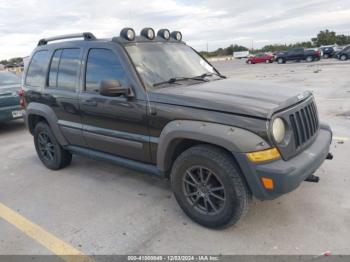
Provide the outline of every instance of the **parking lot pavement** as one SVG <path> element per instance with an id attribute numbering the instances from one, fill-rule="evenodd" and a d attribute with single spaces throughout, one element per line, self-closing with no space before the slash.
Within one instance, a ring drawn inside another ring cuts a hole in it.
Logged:
<path id="1" fill-rule="evenodd" d="M 329 122 L 332 126 L 335 139 L 332 145 L 334 161 L 326 161 L 316 174 L 322 178 L 318 184 L 305 182 L 295 191 L 276 200 L 263 202 L 254 200 L 246 217 L 236 225 L 224 230 L 209 230 L 194 223 L 183 214 L 172 195 L 168 181 L 163 180 L 109 164 L 81 157 L 75 156 L 71 166 L 61 171 L 49 171 L 41 164 L 36 155 L 32 138 L 25 128 L 22 120 L 0 125 L 0 203 L 37 225 L 68 245 L 81 251 L 86 254 L 224 254 L 319 254 L 329 249 L 334 254 L 350 254 L 350 182 L 349 173 L 350 165 L 348 157 L 350 150 L 350 63 L 328 60 L 314 63 L 298 63 L 282 65 L 272 64 L 247 65 L 242 61 L 219 62 L 215 64 L 223 73 L 231 77 L 271 82 L 288 85 L 301 90 L 310 89 L 315 93 L 321 120 Z M 29 237 L 13 223 L 0 219 L 0 254 L 52 254 L 45 244 L 38 242 L 36 233 Z"/>

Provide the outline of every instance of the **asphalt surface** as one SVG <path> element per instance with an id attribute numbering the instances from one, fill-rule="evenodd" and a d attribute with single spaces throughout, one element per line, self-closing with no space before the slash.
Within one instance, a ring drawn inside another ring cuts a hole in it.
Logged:
<path id="1" fill-rule="evenodd" d="M 326 161 L 316 173 L 321 179 L 318 184 L 305 182 L 296 190 L 275 200 L 262 202 L 253 199 L 247 216 L 236 225 L 224 230 L 209 230 L 194 223 L 181 211 L 172 194 L 168 182 L 154 177 L 86 158 L 75 156 L 71 166 L 61 171 L 50 171 L 43 166 L 36 155 L 32 138 L 20 120 L 0 125 L 0 203 L 6 206 L 85 254 L 271 254 L 309 254 L 316 255 L 328 250 L 335 254 L 350 254 L 350 180 L 349 176 L 350 128 L 350 62 L 342 62 L 331 60 L 312 63 L 296 63 L 283 65 L 271 64 L 246 65 L 243 60 L 214 63 L 223 73 L 230 77 L 263 81 L 269 81 L 301 90 L 308 89 L 314 91 L 321 120 L 330 123 L 333 129 L 335 138 L 332 145 L 334 161 Z M 46 247 L 17 228 L 11 223 L 0 218 L 0 254 L 53 254 Z"/>

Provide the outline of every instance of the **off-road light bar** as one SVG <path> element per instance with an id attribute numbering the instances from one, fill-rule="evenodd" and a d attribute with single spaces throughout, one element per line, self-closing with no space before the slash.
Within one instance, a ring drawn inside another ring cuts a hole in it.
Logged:
<path id="1" fill-rule="evenodd" d="M 135 38 L 135 31 L 131 28 L 125 28 L 121 30 L 120 35 L 122 37 L 125 39 L 130 40 L 128 41 L 133 41 Z"/>
<path id="2" fill-rule="evenodd" d="M 166 40 L 169 40 L 170 36 L 170 31 L 167 29 L 160 29 L 157 34 L 157 36 L 162 38 Z"/>
<path id="3" fill-rule="evenodd" d="M 149 40 L 153 40 L 155 37 L 155 33 L 153 29 L 151 28 L 144 28 L 143 30 L 142 28 L 141 34 L 140 32 L 141 36 L 148 38 Z"/>
<path id="4" fill-rule="evenodd" d="M 173 31 L 171 34 L 171 38 L 176 39 L 174 40 L 181 41 L 182 40 L 182 36 L 181 32 L 177 31 Z"/>

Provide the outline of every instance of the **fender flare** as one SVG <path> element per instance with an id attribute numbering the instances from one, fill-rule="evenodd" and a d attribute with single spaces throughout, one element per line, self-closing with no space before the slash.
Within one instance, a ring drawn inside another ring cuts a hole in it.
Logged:
<path id="1" fill-rule="evenodd" d="M 270 145 L 264 139 L 253 133 L 247 130 L 233 126 L 199 121 L 183 120 L 175 120 L 168 123 L 163 129 L 159 138 L 157 153 L 157 166 L 162 171 L 167 171 L 167 164 L 169 160 L 168 149 L 171 149 L 172 143 L 178 139 L 189 139 L 208 143 L 222 147 L 231 152 L 235 152 L 239 153 L 256 151 L 270 148 Z"/>
<path id="2" fill-rule="evenodd" d="M 47 105 L 34 102 L 32 102 L 27 106 L 25 114 L 25 121 L 28 128 L 30 127 L 29 119 L 31 115 L 37 115 L 42 117 L 45 118 L 49 125 L 53 133 L 58 141 L 60 145 L 68 145 L 68 143 L 61 131 L 58 124 L 58 120 L 56 115 L 54 111 L 48 106 Z"/>

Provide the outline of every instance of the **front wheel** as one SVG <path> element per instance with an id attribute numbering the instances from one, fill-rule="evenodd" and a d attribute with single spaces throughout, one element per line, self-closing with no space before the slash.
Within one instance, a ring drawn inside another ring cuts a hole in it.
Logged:
<path id="1" fill-rule="evenodd" d="M 233 156 L 224 150 L 211 145 L 198 145 L 187 150 L 178 157 L 173 166 L 171 174 L 171 181 L 173 192 L 178 203 L 184 212 L 194 221 L 206 227 L 213 228 L 219 228 L 226 227 L 235 223 L 247 212 L 250 196 L 250 194 L 240 171 L 234 161 Z"/>
<path id="2" fill-rule="evenodd" d="M 346 55 L 341 55 L 340 58 L 340 60 L 345 61 L 348 59 Z"/>
<path id="3" fill-rule="evenodd" d="M 48 168 L 54 170 L 62 169 L 70 164 L 72 159 L 72 154 L 61 147 L 58 142 L 51 130 L 49 126 L 44 122 L 40 122 L 35 126 L 34 133 L 34 142 L 37 153 L 42 163 Z"/>

